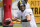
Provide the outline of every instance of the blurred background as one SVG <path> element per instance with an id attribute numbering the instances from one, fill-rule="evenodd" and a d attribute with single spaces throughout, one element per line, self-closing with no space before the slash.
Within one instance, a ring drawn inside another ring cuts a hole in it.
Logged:
<path id="1" fill-rule="evenodd" d="M 35 17 L 35 21 L 36 21 L 38 27 L 40 27 L 40 0 L 28 0 L 29 5 L 30 3 L 30 8 L 31 8 Z M 14 13 L 18 12 L 18 9 L 17 4 L 19 0 L 12 0 L 12 17 L 13 19 L 14 15 L 17 15 Z M 0 0 L 0 25 L 2 24 L 3 16 L 3 0 Z M 20 23 L 22 22 L 13 21 L 13 23 L 16 23 L 14 26 L 15 27 L 19 27 L 20 26 L 20 27 L 22 26 Z M 15 25 L 18 24 L 20 24 L 20 25 L 18 26 L 18 25 Z M 0 27 L 1 27 L 2 26 L 0 26 Z"/>

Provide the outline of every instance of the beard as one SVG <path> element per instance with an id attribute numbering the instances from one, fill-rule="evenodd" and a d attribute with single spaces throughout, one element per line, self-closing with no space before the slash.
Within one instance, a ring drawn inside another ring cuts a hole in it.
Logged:
<path id="1" fill-rule="evenodd" d="M 21 8 L 22 13 L 25 9 L 22 10 Z"/>

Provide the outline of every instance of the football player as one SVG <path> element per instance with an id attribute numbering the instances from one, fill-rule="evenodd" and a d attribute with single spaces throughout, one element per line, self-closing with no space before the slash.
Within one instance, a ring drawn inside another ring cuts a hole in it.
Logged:
<path id="1" fill-rule="evenodd" d="M 18 3 L 19 12 L 18 13 L 17 12 L 18 16 L 16 14 L 17 17 L 21 16 L 22 27 L 37 27 L 36 23 L 35 22 L 34 16 L 32 10 L 30 9 L 25 8 L 26 6 L 24 1 L 21 2 L 20 0 Z"/>

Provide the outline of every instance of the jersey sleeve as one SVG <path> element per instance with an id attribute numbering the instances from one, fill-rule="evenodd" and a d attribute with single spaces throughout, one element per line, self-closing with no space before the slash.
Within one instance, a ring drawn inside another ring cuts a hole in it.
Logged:
<path id="1" fill-rule="evenodd" d="M 25 17 L 26 16 L 30 14 L 31 15 L 32 14 L 32 10 L 30 9 L 26 9 L 25 13 Z"/>

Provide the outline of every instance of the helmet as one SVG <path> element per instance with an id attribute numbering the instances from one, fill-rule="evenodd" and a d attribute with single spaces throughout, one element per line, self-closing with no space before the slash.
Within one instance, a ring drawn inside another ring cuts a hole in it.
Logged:
<path id="1" fill-rule="evenodd" d="M 19 1 L 18 3 L 18 7 L 20 11 L 20 6 L 24 5 L 25 7 L 25 2 L 23 1 Z"/>

